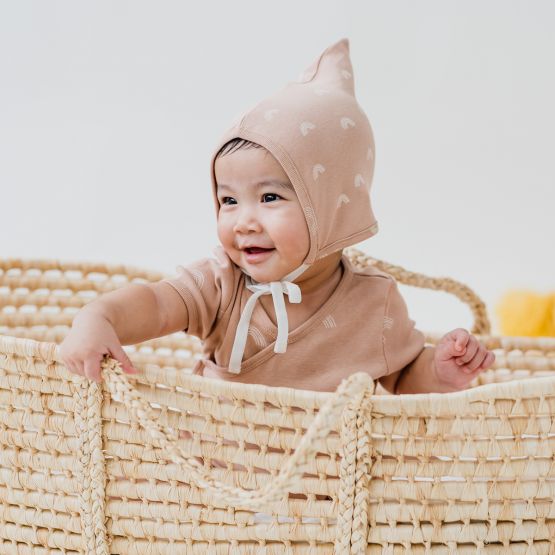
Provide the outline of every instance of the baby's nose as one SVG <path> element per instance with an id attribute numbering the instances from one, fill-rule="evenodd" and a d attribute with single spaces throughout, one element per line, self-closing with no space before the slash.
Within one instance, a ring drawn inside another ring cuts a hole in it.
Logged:
<path id="1" fill-rule="evenodd" d="M 242 211 L 238 216 L 234 227 L 234 231 L 238 232 L 259 231 L 261 228 L 261 224 L 255 214 L 251 212 L 246 211 Z"/>

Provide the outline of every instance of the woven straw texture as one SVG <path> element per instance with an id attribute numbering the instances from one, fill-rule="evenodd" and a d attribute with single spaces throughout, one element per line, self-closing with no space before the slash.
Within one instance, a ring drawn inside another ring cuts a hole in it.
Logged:
<path id="1" fill-rule="evenodd" d="M 238 554 L 394 554 L 555 553 L 554 453 L 555 383 L 555 339 L 491 337 L 484 305 L 468 288 L 452 280 L 429 278 L 374 260 L 351 248 L 348 254 L 358 267 L 374 264 L 392 274 L 399 282 L 453 293 L 472 308 L 475 331 L 497 355 L 495 366 L 478 377 L 470 390 L 448 394 L 384 395 L 365 374 L 354 374 L 332 394 L 225 382 L 189 375 L 201 348 L 197 339 L 179 333 L 126 348 L 140 375 L 124 375 L 116 361 L 107 358 L 103 364 L 103 383 L 99 385 L 70 373 L 59 361 L 57 344 L 63 339 L 77 310 L 96 296 L 126 284 L 155 281 L 167 276 L 130 267 L 37 260 L 0 259 L 0 554 Z"/>

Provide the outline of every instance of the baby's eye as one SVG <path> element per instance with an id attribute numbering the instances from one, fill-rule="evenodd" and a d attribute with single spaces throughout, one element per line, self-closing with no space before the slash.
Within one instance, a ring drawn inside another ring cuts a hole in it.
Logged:
<path id="1" fill-rule="evenodd" d="M 222 205 L 229 205 L 236 204 L 236 200 L 232 197 L 226 197 L 228 196 L 224 197 L 220 201 Z"/>
<path id="2" fill-rule="evenodd" d="M 275 193 L 264 193 L 262 196 L 263 202 L 271 202 L 282 198 L 281 196 Z"/>

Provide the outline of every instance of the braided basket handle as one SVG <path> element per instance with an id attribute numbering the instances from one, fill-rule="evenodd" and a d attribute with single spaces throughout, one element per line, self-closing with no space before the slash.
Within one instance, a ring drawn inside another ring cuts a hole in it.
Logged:
<path id="1" fill-rule="evenodd" d="M 113 398 L 121 402 L 126 406 L 133 418 L 145 428 L 165 455 L 183 469 L 185 478 L 189 483 L 206 490 L 218 501 L 226 505 L 234 505 L 244 507 L 259 507 L 279 500 L 287 493 L 293 490 L 306 470 L 307 463 L 315 454 L 318 441 L 326 437 L 329 432 L 337 423 L 347 405 L 356 407 L 361 404 L 362 398 L 374 392 L 374 382 L 370 376 L 363 372 L 356 373 L 343 380 L 336 390 L 325 402 L 301 439 L 296 449 L 273 479 L 257 490 L 250 490 L 230 486 L 215 479 L 203 465 L 182 450 L 177 441 L 178 435 L 174 430 L 160 426 L 151 407 L 130 383 L 119 362 L 107 356 L 101 364 L 103 378 Z"/>
<path id="2" fill-rule="evenodd" d="M 362 269 L 372 266 L 392 276 L 400 283 L 421 288 L 444 291 L 453 295 L 470 307 L 474 321 L 471 332 L 480 335 L 489 335 L 491 330 L 491 324 L 488 317 L 485 304 L 471 288 L 451 278 L 433 278 L 426 275 L 408 271 L 401 267 L 371 257 L 356 248 L 349 248 L 344 251 L 355 267 Z"/>

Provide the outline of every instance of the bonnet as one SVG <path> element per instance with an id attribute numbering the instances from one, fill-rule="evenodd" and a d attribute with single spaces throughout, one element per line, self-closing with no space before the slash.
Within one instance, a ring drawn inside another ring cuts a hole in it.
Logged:
<path id="1" fill-rule="evenodd" d="M 304 213 L 309 233 L 309 251 L 302 265 L 279 281 L 259 284 L 247 276 L 247 288 L 253 292 L 244 308 L 237 329 L 229 366 L 229 372 L 239 373 L 251 316 L 257 299 L 264 294 L 272 294 L 276 314 L 278 333 L 274 349 L 275 353 L 284 353 L 287 347 L 288 325 L 284 294 L 288 295 L 289 302 L 297 303 L 302 301 L 300 287 L 292 282 L 318 259 L 373 236 L 379 229 L 370 203 L 370 189 L 373 177 L 375 149 L 372 130 L 367 117 L 355 98 L 353 70 L 349 53 L 349 40 L 344 38 L 325 49 L 297 80 L 289 83 L 242 115 L 221 137 L 211 157 L 211 176 L 213 196 L 217 212 L 219 208 L 215 171 L 215 159 L 222 146 L 234 138 L 242 138 L 259 144 L 271 153 L 284 169 L 296 193 Z"/>

